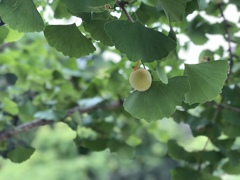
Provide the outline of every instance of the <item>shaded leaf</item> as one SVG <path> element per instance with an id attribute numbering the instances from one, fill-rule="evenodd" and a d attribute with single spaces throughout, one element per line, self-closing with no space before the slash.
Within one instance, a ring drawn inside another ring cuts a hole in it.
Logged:
<path id="1" fill-rule="evenodd" d="M 69 56 L 70 57 L 79 57 L 87 55 L 95 51 L 95 47 L 92 44 L 78 29 L 75 24 L 71 24 L 73 25 L 52 25 L 46 26 L 45 31 L 44 29 L 44 34 L 50 45 L 60 51 L 65 55 Z"/>
<path id="2" fill-rule="evenodd" d="M 109 46 L 113 46 L 113 44 L 110 37 L 107 34 L 104 28 L 105 23 L 109 21 L 99 20 L 91 20 L 89 23 L 85 22 L 82 23 L 82 26 L 83 24 L 85 30 L 88 31 L 95 40 L 101 40 L 99 41 L 105 45 Z"/>
<path id="3" fill-rule="evenodd" d="M 190 103 L 188 104 L 200 103 L 204 103 L 204 102 L 212 100 L 220 93 L 227 78 L 228 70 L 229 67 L 227 61 L 214 61 L 210 62 L 207 62 L 199 64 L 195 64 L 191 65 L 186 63 L 185 68 L 184 75 L 189 76 L 190 90 L 185 96 L 185 102 Z"/>
<path id="4" fill-rule="evenodd" d="M 5 27 L 1 27 L 0 25 L 0 44 L 2 44 L 7 36 L 9 32 L 9 30 Z"/>
<path id="5" fill-rule="evenodd" d="M 176 106 L 181 104 L 184 98 L 184 94 L 189 91 L 189 87 L 188 78 L 185 76 L 177 76 L 179 77 L 170 78 L 168 84 L 166 85 L 159 82 L 154 81 L 151 86 L 148 90 L 143 92 L 135 91 L 129 95 L 129 97 L 125 100 L 123 105 L 125 110 L 129 112 L 133 117 L 140 119 L 144 119 L 149 121 L 154 120 L 162 119 L 162 118 L 171 116 L 176 110 Z"/>
<path id="6" fill-rule="evenodd" d="M 10 85 L 14 85 L 17 81 L 17 79 L 18 79 L 16 75 L 12 73 L 7 73 L 4 75 L 9 86 Z"/>
<path id="7" fill-rule="evenodd" d="M 19 116 L 21 120 L 21 121 L 25 122 L 30 121 L 34 119 L 34 115 L 37 110 L 37 107 L 33 105 L 34 104 L 30 101 L 28 101 L 26 102 L 19 107 Z"/>
<path id="8" fill-rule="evenodd" d="M 160 66 L 159 60 L 158 63 L 156 67 L 156 69 L 159 79 L 163 82 L 161 83 L 167 84 L 168 82 L 168 78 L 166 74 L 164 73 Z"/>
<path id="9" fill-rule="evenodd" d="M 33 0 L 1 0 L 0 3 L 0 15 L 3 21 L 7 24 L 13 29 L 17 30 L 20 32 L 35 32 L 35 31 L 39 32 L 43 30 L 44 28 L 44 23 L 41 17 L 32 1 Z"/>
<path id="10" fill-rule="evenodd" d="M 61 0 L 61 2 L 65 4 L 71 11 L 76 13 L 85 12 L 101 12 L 109 9 L 110 8 L 106 6 L 108 6 L 113 7 L 116 1 L 114 0 L 80 0 Z"/>
<path id="11" fill-rule="evenodd" d="M 136 14 L 139 20 L 144 24 L 150 23 L 156 21 L 162 14 L 158 11 L 156 7 L 152 7 L 147 5 L 143 3 L 141 3 L 140 7 L 137 9 Z"/>
<path id="12" fill-rule="evenodd" d="M 10 151 L 7 156 L 12 162 L 17 163 L 23 163 L 21 162 L 25 161 L 31 157 L 35 150 L 34 148 L 30 147 L 17 146 L 14 150 Z"/>
<path id="13" fill-rule="evenodd" d="M 221 180 L 220 178 L 212 175 L 210 173 L 200 172 L 196 170 L 188 168 L 189 167 L 178 167 L 171 170 L 171 172 L 172 180 L 184 180 L 189 179 L 190 176 L 192 178 L 190 179 L 199 180 Z"/>
<path id="14" fill-rule="evenodd" d="M 132 23 L 124 20 L 118 20 L 116 21 L 112 21 L 106 24 L 105 27 L 107 34 L 112 38 L 112 42 L 114 43 L 116 48 L 123 53 L 127 53 L 126 54 L 130 60 L 135 61 L 141 59 L 145 62 L 151 62 L 155 60 L 160 60 L 168 55 L 172 51 L 176 48 L 176 44 L 173 40 L 162 33 L 146 27 L 139 22 Z"/>
<path id="15" fill-rule="evenodd" d="M 159 0 L 161 5 L 163 8 L 169 20 L 169 21 L 173 22 L 177 22 L 182 20 L 183 18 L 184 13 L 185 15 L 186 4 L 186 0 Z"/>

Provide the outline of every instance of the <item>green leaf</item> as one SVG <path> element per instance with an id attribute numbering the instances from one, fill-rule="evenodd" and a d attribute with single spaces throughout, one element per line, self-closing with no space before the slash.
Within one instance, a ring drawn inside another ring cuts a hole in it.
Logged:
<path id="1" fill-rule="evenodd" d="M 133 117 L 140 119 L 144 119 L 149 121 L 156 120 L 171 116 L 176 110 L 176 106 L 181 104 L 184 98 L 185 93 L 189 91 L 189 85 L 188 78 L 184 76 L 177 76 L 179 77 L 170 78 L 168 84 L 166 85 L 156 81 L 152 82 L 151 86 L 148 90 L 143 92 L 135 91 L 125 100 L 123 105 L 125 110 L 129 112 Z"/>
<path id="2" fill-rule="evenodd" d="M 159 60 L 158 63 L 156 67 L 156 69 L 159 79 L 163 82 L 161 83 L 168 84 L 168 80 L 167 76 L 163 71 L 160 66 Z"/>
<path id="3" fill-rule="evenodd" d="M 70 57 L 79 57 L 87 55 L 95 51 L 95 47 L 92 44 L 78 29 L 75 24 L 71 24 L 73 25 L 50 25 L 45 27 L 44 34 L 45 36 L 51 46 L 56 48 L 57 50 Z"/>
<path id="4" fill-rule="evenodd" d="M 114 0 L 80 0 L 61 0 L 61 2 L 65 4 L 70 10 L 71 11 L 76 13 L 85 12 L 101 12 L 109 9 L 110 8 L 106 6 L 108 6 L 113 7 L 116 1 Z"/>
<path id="5" fill-rule="evenodd" d="M 171 140 L 169 141 L 168 142 L 168 154 L 172 159 L 177 160 L 181 160 L 190 161 L 188 160 L 194 158 L 189 156 L 191 156 L 190 153 L 187 152 L 183 147 L 179 146 L 175 140 Z"/>
<path id="6" fill-rule="evenodd" d="M 37 113 L 34 114 L 35 119 L 36 118 L 47 120 L 53 120 L 57 121 L 60 120 L 66 116 L 66 112 L 64 111 L 55 111 L 51 109 L 48 110 L 35 112 Z"/>
<path id="7" fill-rule="evenodd" d="M 227 78 L 228 70 L 229 66 L 227 61 L 213 61 L 211 62 L 207 62 L 199 64 L 195 64 L 191 65 L 186 63 L 185 68 L 184 75 L 188 76 L 189 78 L 190 86 L 190 90 L 185 96 L 185 102 L 190 103 L 188 104 L 200 103 L 204 103 L 204 102 L 213 100 L 221 91 L 225 82 Z"/>
<path id="8" fill-rule="evenodd" d="M 239 126 L 233 125 L 227 125 L 229 126 L 225 125 L 222 130 L 224 134 L 228 136 L 230 138 L 234 138 L 240 136 Z"/>
<path id="9" fill-rule="evenodd" d="M 156 7 L 152 7 L 147 5 L 143 3 L 141 3 L 140 7 L 137 9 L 136 14 L 139 20 L 144 24 L 145 24 L 157 21 L 158 19 L 162 14 L 158 11 Z"/>
<path id="10" fill-rule="evenodd" d="M 182 21 L 183 17 L 184 13 L 185 15 L 186 4 L 186 0 L 159 0 L 161 5 L 163 8 L 170 22 L 175 22 Z"/>
<path id="11" fill-rule="evenodd" d="M 7 24 L 13 29 L 17 30 L 20 32 L 39 32 L 43 30 L 44 28 L 44 23 L 41 17 L 32 1 L 33 0 L 1 0 L 0 3 L 0 15 L 3 21 Z"/>
<path id="12" fill-rule="evenodd" d="M 34 148 L 30 147 L 17 146 L 14 150 L 10 151 L 7 156 L 12 162 L 17 163 L 23 163 L 21 162 L 25 161 L 31 157 L 35 150 Z"/>
<path id="13" fill-rule="evenodd" d="M 5 27 L 1 27 L 0 25 L 0 44 L 2 44 L 7 36 L 9 32 L 9 30 Z"/>
<path id="14" fill-rule="evenodd" d="M 99 20 L 91 20 L 89 23 L 85 22 L 82 23 L 83 26 L 86 31 L 88 31 L 95 40 L 101 40 L 99 41 L 105 45 L 109 46 L 113 46 L 113 44 L 110 37 L 107 34 L 104 28 L 105 23 L 109 21 Z"/>
<path id="15" fill-rule="evenodd" d="M 145 62 L 151 62 L 155 60 L 160 60 L 168 55 L 172 51 L 176 48 L 176 44 L 173 40 L 162 33 L 146 27 L 139 22 L 132 23 L 124 20 L 118 20 L 116 21 L 112 21 L 106 24 L 105 27 L 108 35 L 112 38 L 112 42 L 114 43 L 116 48 L 123 53 L 127 53 L 126 54 L 130 60 L 135 61 L 141 59 Z"/>
<path id="16" fill-rule="evenodd" d="M 104 138 L 96 138 L 98 139 L 91 140 L 89 139 L 85 140 L 82 142 L 83 146 L 93 151 L 102 151 L 107 148 L 108 139 Z"/>
<path id="17" fill-rule="evenodd" d="M 3 101 L 3 105 L 4 103 L 3 107 L 3 111 L 4 111 L 13 115 L 17 115 L 19 112 L 17 104 L 13 101 L 6 97 L 5 97 Z"/>
<path id="18" fill-rule="evenodd" d="M 208 173 L 202 172 L 196 171 L 198 170 L 191 169 L 187 167 L 178 167 L 171 170 L 171 172 L 172 180 L 185 180 L 189 179 L 190 176 L 192 178 L 190 179 L 199 180 L 222 180 L 218 177 L 216 177 Z"/>
<path id="19" fill-rule="evenodd" d="M 21 121 L 26 122 L 30 121 L 34 119 L 34 115 L 37 110 L 37 107 L 33 105 L 34 104 L 30 101 L 28 101 L 26 102 L 19 107 L 19 116 L 21 120 Z"/>
<path id="20" fill-rule="evenodd" d="M 203 10 L 207 8 L 209 3 L 206 2 L 206 0 L 197 0 L 199 8 L 199 10 Z"/>
<path id="21" fill-rule="evenodd" d="M 3 41 L 8 42 L 13 42 L 18 40 L 22 38 L 24 34 L 25 33 L 21 33 L 8 27 L 7 27 L 9 31 L 9 32 L 5 40 Z"/>

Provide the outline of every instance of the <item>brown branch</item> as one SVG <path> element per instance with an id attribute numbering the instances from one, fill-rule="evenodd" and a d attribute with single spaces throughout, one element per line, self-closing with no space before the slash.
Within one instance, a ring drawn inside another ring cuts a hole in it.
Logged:
<path id="1" fill-rule="evenodd" d="M 209 102 L 207 102 L 207 104 L 218 107 L 218 108 L 222 108 L 237 112 L 240 112 L 240 108 L 235 107 L 220 103 L 220 104 L 217 103 L 213 101 Z"/>
<path id="2" fill-rule="evenodd" d="M 122 101 L 113 101 L 105 105 L 97 105 L 84 108 L 77 106 L 73 108 L 68 110 L 67 114 L 62 119 L 58 121 L 41 119 L 36 119 L 30 122 L 22 124 L 14 128 L 1 131 L 0 132 L 0 142 L 3 141 L 4 141 L 17 135 L 24 132 L 27 132 L 35 128 L 46 125 L 61 121 L 75 112 L 78 111 L 81 113 L 85 113 L 90 112 L 97 109 L 102 109 L 107 111 L 122 107 Z"/>
<path id="3" fill-rule="evenodd" d="M 230 68 L 229 71 L 229 75 L 228 77 L 232 74 L 233 62 L 234 55 L 231 45 L 232 42 L 231 35 L 229 27 L 230 27 L 228 22 L 224 14 L 223 5 L 223 3 L 219 3 L 218 6 L 221 16 L 223 19 L 223 20 L 225 27 L 226 36 L 228 44 L 229 58 L 229 64 Z"/>
<path id="4" fill-rule="evenodd" d="M 130 22 L 134 22 L 134 21 L 130 15 L 125 8 L 125 5 L 129 3 L 127 1 L 117 0 L 116 2 L 118 5 L 122 10 L 127 17 Z"/>

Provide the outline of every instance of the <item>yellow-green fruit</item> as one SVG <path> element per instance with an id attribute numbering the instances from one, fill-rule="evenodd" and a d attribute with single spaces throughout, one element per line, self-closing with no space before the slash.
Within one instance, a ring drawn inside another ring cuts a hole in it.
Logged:
<path id="1" fill-rule="evenodd" d="M 138 70 L 134 70 L 131 74 L 129 80 L 130 83 L 133 88 L 138 91 L 145 91 L 150 88 L 152 82 L 152 78 L 150 73 L 145 69 L 136 69 Z"/>

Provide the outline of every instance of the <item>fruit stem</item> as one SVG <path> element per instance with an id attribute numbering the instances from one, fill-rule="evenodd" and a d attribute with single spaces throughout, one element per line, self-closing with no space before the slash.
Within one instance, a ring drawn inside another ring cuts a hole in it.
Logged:
<path id="1" fill-rule="evenodd" d="M 132 67 L 134 72 L 135 71 L 138 69 L 139 69 L 139 68 L 141 61 L 142 60 L 138 60 L 136 65 Z"/>

